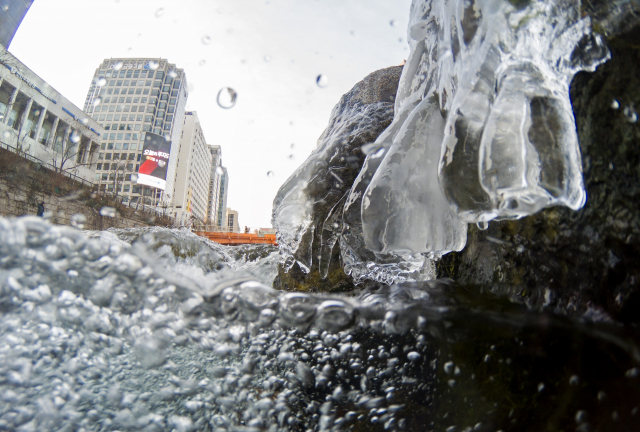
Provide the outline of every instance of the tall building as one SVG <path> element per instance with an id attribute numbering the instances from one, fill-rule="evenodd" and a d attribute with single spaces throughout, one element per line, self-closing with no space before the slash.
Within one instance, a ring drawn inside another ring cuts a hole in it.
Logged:
<path id="1" fill-rule="evenodd" d="M 228 172 L 226 167 L 221 166 L 222 174 L 220 177 L 220 189 L 218 201 L 217 226 L 223 227 L 227 225 L 226 220 L 226 216 L 228 188 L 229 179 Z"/>
<path id="2" fill-rule="evenodd" d="M 54 89 L 5 49 L 0 46 L 0 141 L 3 147 L 11 149 L 19 149 L 23 152 L 37 158 L 57 171 L 78 176 L 90 183 L 94 181 L 94 168 L 103 130 L 95 121 L 87 117 L 85 113 Z"/>
<path id="3" fill-rule="evenodd" d="M 226 208 L 226 224 L 228 231 L 235 233 L 241 233 L 240 229 L 239 222 L 238 212 L 230 208 Z"/>
<path id="4" fill-rule="evenodd" d="M 5 0 L 1 2 L 0 13 L 0 45 L 8 49 L 13 38 L 24 17 L 31 6 L 34 0 Z"/>
<path id="5" fill-rule="evenodd" d="M 203 223 L 206 221 L 208 213 L 208 201 L 212 155 L 206 142 L 200 122 L 195 111 L 187 111 L 184 117 L 184 123 L 178 149 L 178 156 L 172 195 L 172 206 L 175 210 L 176 219 L 186 223 L 191 216 Z"/>
<path id="6" fill-rule="evenodd" d="M 219 225 L 217 222 L 218 218 L 217 218 L 220 195 L 220 187 L 223 171 L 221 167 L 221 147 L 218 145 L 209 145 L 209 150 L 212 156 L 211 165 L 209 191 L 207 210 L 207 216 L 206 223 L 212 225 Z"/>
<path id="7" fill-rule="evenodd" d="M 185 105 L 188 97 L 186 76 L 183 70 L 161 58 L 114 58 L 105 60 L 95 71 L 86 99 L 84 110 L 106 130 L 101 141 L 98 157 L 96 186 L 100 190 L 118 194 L 123 197 L 123 201 L 157 203 L 161 200 L 166 204 L 170 204 L 176 176 L 179 142 L 182 131 Z M 145 131 L 164 136 L 171 143 L 167 169 L 165 190 L 139 184 L 136 180 L 145 139 Z"/>

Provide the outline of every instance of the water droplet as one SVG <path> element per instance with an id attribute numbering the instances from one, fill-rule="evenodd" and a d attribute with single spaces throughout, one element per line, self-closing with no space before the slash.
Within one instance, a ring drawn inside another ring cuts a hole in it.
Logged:
<path id="1" fill-rule="evenodd" d="M 611 108 L 615 110 L 619 109 L 620 105 L 619 103 L 615 98 L 611 103 Z"/>
<path id="2" fill-rule="evenodd" d="M 138 175 L 136 174 L 132 174 L 131 177 L 131 181 L 133 182 L 137 182 L 138 178 Z"/>
<path id="3" fill-rule="evenodd" d="M 165 11 L 164 8 L 160 8 L 156 10 L 155 15 L 158 18 L 164 15 Z"/>
<path id="4" fill-rule="evenodd" d="M 626 106 L 624 110 L 624 114 L 628 122 L 632 123 L 636 123 L 638 119 L 638 116 L 633 106 Z"/>
<path id="5" fill-rule="evenodd" d="M 274 177 L 274 172 L 272 171 L 268 171 L 267 173 L 267 177 L 271 178 Z"/>
<path id="6" fill-rule="evenodd" d="M 449 361 L 444 364 L 443 368 L 445 372 L 445 373 L 450 374 L 452 373 L 454 367 L 454 363 L 451 361 Z"/>
<path id="7" fill-rule="evenodd" d="M 327 86 L 329 82 L 329 80 L 327 76 L 323 74 L 321 74 L 317 76 L 316 81 L 317 85 L 321 88 L 323 88 Z"/>
<path id="8" fill-rule="evenodd" d="M 9 131 L 4 131 L 3 133 L 3 137 L 5 138 L 9 138 L 11 135 Z"/>
<path id="9" fill-rule="evenodd" d="M 206 60 L 204 59 L 202 59 L 199 63 L 200 66 L 204 66 L 206 64 Z"/>
<path id="10" fill-rule="evenodd" d="M 73 227 L 75 227 L 79 229 L 84 229 L 84 227 L 87 221 L 86 217 L 82 214 L 78 213 L 75 214 L 70 217 L 70 222 Z"/>
<path id="11" fill-rule="evenodd" d="M 98 105 L 102 102 L 102 98 L 98 97 L 96 97 L 93 101 L 93 103 L 92 101 L 93 106 L 97 106 Z"/>
<path id="12" fill-rule="evenodd" d="M 583 410 L 578 410 L 575 416 L 575 421 L 578 423 L 582 423 L 586 421 L 586 412 Z"/>
<path id="13" fill-rule="evenodd" d="M 77 131 L 73 131 L 70 136 L 69 140 L 75 144 L 79 142 L 81 137 L 81 136 Z"/>
<path id="14" fill-rule="evenodd" d="M 396 23 L 396 21 L 395 20 L 391 20 L 389 23 L 391 27 L 395 27 Z"/>
<path id="15" fill-rule="evenodd" d="M 418 352 L 412 351 L 407 354 L 407 359 L 411 361 L 416 361 L 420 358 L 420 354 Z"/>
<path id="16" fill-rule="evenodd" d="M 295 155 L 293 154 L 291 154 L 287 157 L 291 160 L 294 160 L 295 159 Z"/>
<path id="17" fill-rule="evenodd" d="M 168 72 L 168 75 L 172 78 L 176 78 L 178 75 L 176 71 L 174 70 L 172 70 Z"/>
<path id="18" fill-rule="evenodd" d="M 100 77 L 97 81 L 97 86 L 101 86 L 99 87 L 106 85 L 107 81 L 104 77 Z"/>
<path id="19" fill-rule="evenodd" d="M 220 107 L 224 109 L 230 109 L 234 107 L 236 103 L 237 95 L 236 91 L 228 87 L 223 87 L 218 93 L 217 98 L 217 102 Z"/>
<path id="20" fill-rule="evenodd" d="M 102 216 L 109 217 L 115 217 L 116 215 L 116 209 L 112 207 L 106 206 L 105 206 L 100 209 L 100 213 Z"/>
<path id="21" fill-rule="evenodd" d="M 270 55 L 265 55 L 264 57 L 264 61 L 266 62 L 270 62 L 272 58 L 271 57 Z"/>
<path id="22" fill-rule="evenodd" d="M 295 144 L 293 142 L 290 146 L 291 149 L 294 149 L 295 148 Z"/>
<path id="23" fill-rule="evenodd" d="M 113 69 L 117 71 L 121 70 L 123 66 L 123 62 L 122 61 L 118 61 L 114 64 Z"/>
<path id="24" fill-rule="evenodd" d="M 477 222 L 476 224 L 479 230 L 487 230 L 489 226 L 488 222 L 484 221 L 480 221 L 482 222 Z"/>
<path id="25" fill-rule="evenodd" d="M 212 40 L 210 36 L 206 35 L 204 36 L 203 36 L 201 40 L 202 44 L 207 45 L 209 45 L 210 44 Z"/>
<path id="26" fill-rule="evenodd" d="M 9 8 L 9 6 L 5 4 L 5 5 L 2 6 L 3 11 L 7 11 Z"/>
<path id="27" fill-rule="evenodd" d="M 626 371 L 625 376 L 628 378 L 633 378 L 638 377 L 639 373 L 640 375 L 640 370 L 637 368 L 633 368 Z"/>
<path id="28" fill-rule="evenodd" d="M 149 69 L 154 70 L 158 69 L 159 65 L 160 64 L 156 61 L 151 60 L 148 64 Z"/>
<path id="29" fill-rule="evenodd" d="M 222 167 L 217 167 L 216 169 L 216 173 L 219 175 L 223 175 L 224 173 L 224 171 Z"/>
<path id="30" fill-rule="evenodd" d="M 540 392 L 545 388 L 545 387 L 544 383 L 539 383 L 537 388 L 539 393 Z"/>
<path id="31" fill-rule="evenodd" d="M 572 375 L 570 378 L 569 383 L 574 386 L 579 384 L 579 377 L 576 375 Z"/>
<path id="32" fill-rule="evenodd" d="M 524 252 L 525 251 L 525 247 L 522 245 L 518 245 L 516 249 L 516 252 L 520 254 Z"/>
<path id="33" fill-rule="evenodd" d="M 89 121 L 89 119 L 87 118 L 82 118 L 80 121 L 82 124 L 87 125 Z"/>

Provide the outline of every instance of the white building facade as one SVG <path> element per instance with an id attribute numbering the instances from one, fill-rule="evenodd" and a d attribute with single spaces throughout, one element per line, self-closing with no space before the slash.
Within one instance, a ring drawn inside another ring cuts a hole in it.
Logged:
<path id="1" fill-rule="evenodd" d="M 229 178 L 228 171 L 226 167 L 220 166 L 221 170 L 218 170 L 218 172 L 222 171 L 222 174 L 220 176 L 220 185 L 218 203 L 217 226 L 223 227 L 227 226 L 227 213 L 226 215 Z"/>
<path id="2" fill-rule="evenodd" d="M 98 190 L 122 196 L 123 201 L 170 205 L 176 176 L 179 143 L 184 121 L 184 110 L 188 96 L 186 75 L 183 70 L 161 58 L 114 58 L 105 60 L 95 71 L 85 102 L 85 111 L 105 129 L 100 145 L 95 178 Z M 162 136 L 171 141 L 165 191 L 136 183 L 137 173 L 141 161 L 145 132 L 151 132 Z"/>
<path id="3" fill-rule="evenodd" d="M 221 147 L 218 145 L 209 145 L 209 149 L 212 157 L 211 164 L 209 192 L 207 210 L 207 217 L 206 224 L 219 226 L 217 217 L 220 197 L 220 188 L 223 171 L 221 167 Z"/>
<path id="4" fill-rule="evenodd" d="M 208 212 L 210 176 L 212 161 L 212 155 L 206 141 L 199 119 L 195 111 L 185 112 L 184 123 L 177 153 L 177 167 L 174 177 L 172 194 L 173 198 L 171 205 L 175 211 L 176 219 L 184 224 L 192 217 L 202 223 L 207 220 Z"/>
<path id="5" fill-rule="evenodd" d="M 5 49 L 0 46 L 0 142 L 9 150 L 19 151 L 37 158 L 55 170 L 70 175 L 74 175 L 90 184 L 94 181 L 95 164 L 103 130 L 101 126 L 44 81 Z"/>

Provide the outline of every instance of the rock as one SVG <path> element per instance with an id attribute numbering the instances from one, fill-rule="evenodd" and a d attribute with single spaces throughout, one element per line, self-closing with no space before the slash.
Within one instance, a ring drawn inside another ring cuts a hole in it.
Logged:
<path id="1" fill-rule="evenodd" d="M 571 83 L 571 97 L 575 114 L 582 156 L 587 202 L 581 210 L 574 211 L 564 208 L 551 208 L 529 217 L 513 221 L 491 222 L 486 232 L 470 225 L 467 247 L 461 252 L 448 254 L 438 264 L 438 277 L 450 277 L 463 284 L 507 286 L 512 293 L 518 291 L 534 306 L 555 308 L 564 312 L 604 313 L 621 322 L 640 322 L 640 192 L 640 128 L 634 106 L 640 106 L 640 26 L 630 31 L 607 40 L 613 58 L 592 73 L 578 73 Z"/>
<path id="2" fill-rule="evenodd" d="M 278 242 L 286 260 L 280 267 L 275 283 L 276 289 L 315 291 L 341 291 L 353 288 L 350 278 L 344 273 L 340 260 L 340 251 L 337 243 L 345 196 L 349 191 L 364 162 L 365 156 L 359 147 L 374 142 L 393 120 L 394 102 L 402 67 L 396 66 L 373 72 L 341 98 L 333 110 L 329 124 L 319 139 L 317 148 L 280 189 L 274 201 L 273 225 L 278 230 Z"/>

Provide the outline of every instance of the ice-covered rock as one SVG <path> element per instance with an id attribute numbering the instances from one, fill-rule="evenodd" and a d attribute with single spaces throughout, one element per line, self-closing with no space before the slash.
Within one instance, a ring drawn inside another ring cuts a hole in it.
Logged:
<path id="1" fill-rule="evenodd" d="M 521 218 L 553 205 L 564 205 L 575 210 L 584 205 L 585 197 L 577 135 L 568 91 L 571 78 L 580 70 L 593 70 L 610 56 L 601 36 L 592 32 L 590 16 L 583 16 L 580 1 L 447 1 L 415 0 L 412 5 L 408 36 L 411 52 L 400 81 L 393 125 L 377 140 L 378 144 L 388 149 L 364 194 L 362 205 L 363 234 L 367 247 L 375 252 L 440 254 L 463 249 L 466 239 L 466 223 L 484 223 L 491 220 Z"/>

